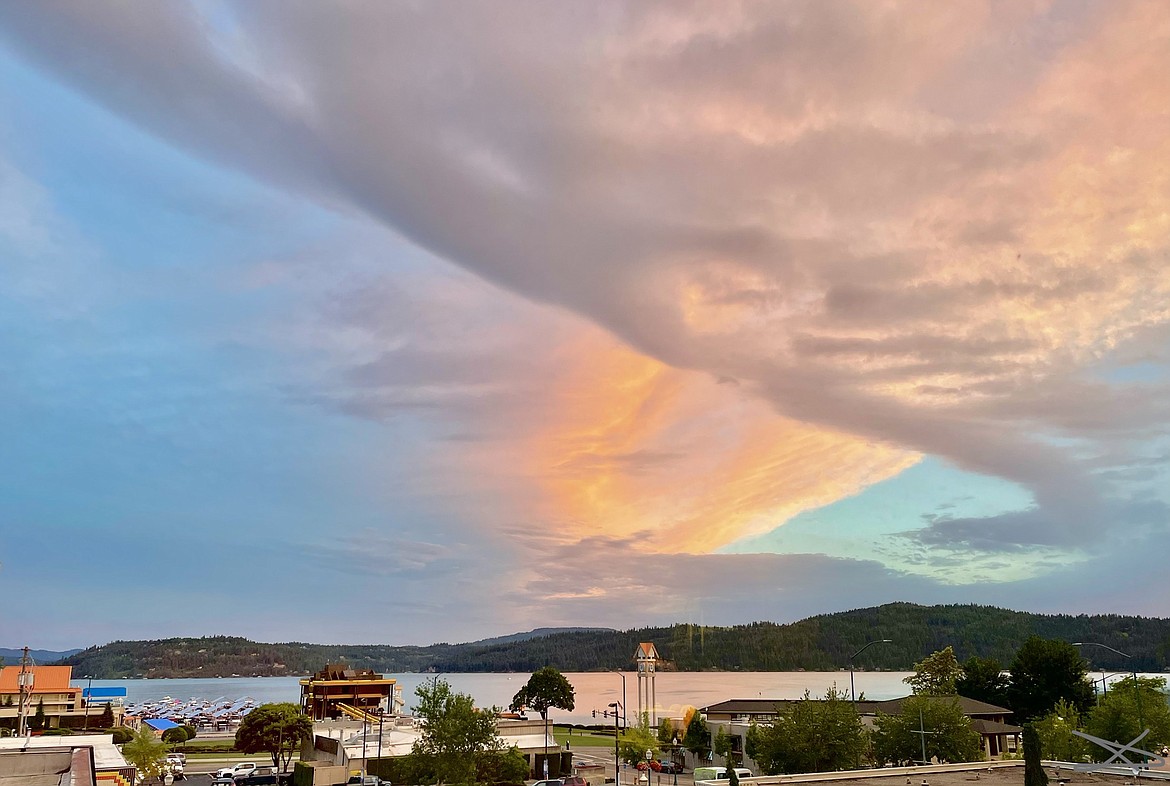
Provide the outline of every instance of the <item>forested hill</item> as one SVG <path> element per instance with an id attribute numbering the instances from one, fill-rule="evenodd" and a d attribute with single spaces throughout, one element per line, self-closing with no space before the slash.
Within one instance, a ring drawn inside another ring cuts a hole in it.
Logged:
<path id="1" fill-rule="evenodd" d="M 1083 648 L 1093 667 L 1116 670 L 1163 671 L 1170 660 L 1170 620 L 1112 615 L 1042 615 L 974 605 L 924 606 L 898 602 L 878 607 L 817 616 L 785 625 L 764 622 L 732 627 L 701 627 L 687 624 L 622 631 L 599 629 L 565 629 L 542 636 L 540 632 L 464 644 L 439 644 L 428 646 L 281 644 L 256 643 L 242 638 L 219 637 L 118 642 L 88 649 L 61 661 L 97 678 L 300 675 L 310 673 L 333 661 L 390 673 L 426 671 L 453 672 L 529 672 L 548 664 L 567 672 L 631 668 L 637 643 L 653 641 L 669 668 L 681 670 L 834 670 L 848 667 L 850 655 L 875 638 L 893 641 L 868 648 L 855 662 L 858 669 L 908 670 L 926 655 L 950 645 L 961 660 L 973 655 L 999 658 L 1006 666 L 1021 643 L 1030 635 L 1076 642 L 1097 642 L 1132 655 L 1129 661 L 1100 646 Z"/>

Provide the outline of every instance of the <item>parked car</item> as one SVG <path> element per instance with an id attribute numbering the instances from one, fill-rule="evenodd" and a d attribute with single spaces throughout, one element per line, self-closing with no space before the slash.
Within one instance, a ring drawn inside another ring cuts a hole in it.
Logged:
<path id="1" fill-rule="evenodd" d="M 358 786 L 389 786 L 389 782 L 383 780 L 377 776 L 371 775 L 360 775 L 352 775 L 347 782 L 347 786 L 351 784 Z"/>
<path id="2" fill-rule="evenodd" d="M 217 774 L 216 775 L 211 782 L 211 786 L 234 786 L 234 780 L 229 776 L 221 776 Z"/>
<path id="3" fill-rule="evenodd" d="M 261 786 L 264 784 L 274 784 L 278 783 L 279 772 L 276 767 L 268 766 L 256 766 L 250 771 L 243 774 L 234 775 L 234 781 L 237 786 L 244 786 L 245 783 L 249 786 Z"/>
<path id="4" fill-rule="evenodd" d="M 216 773 L 217 778 L 222 777 L 233 778 L 249 774 L 258 766 L 253 762 L 243 762 L 237 764 L 232 767 L 227 767 L 219 769 Z"/>
<path id="5" fill-rule="evenodd" d="M 551 779 L 545 780 L 538 781 L 531 786 L 564 786 L 564 781 L 561 779 Z"/>
<path id="6" fill-rule="evenodd" d="M 671 761 L 660 762 L 660 772 L 667 774 L 681 774 L 685 771 L 683 765 L 677 762 Z"/>
<path id="7" fill-rule="evenodd" d="M 587 781 L 581 776 L 565 776 L 560 779 L 564 786 L 588 786 Z"/>

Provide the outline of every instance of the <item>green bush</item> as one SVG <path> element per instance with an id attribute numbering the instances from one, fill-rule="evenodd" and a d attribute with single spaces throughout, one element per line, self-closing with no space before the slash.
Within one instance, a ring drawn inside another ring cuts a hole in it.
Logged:
<path id="1" fill-rule="evenodd" d="M 132 740 L 134 736 L 133 731 L 126 727 L 116 727 L 112 730 L 113 742 L 116 744 L 124 744 Z"/>

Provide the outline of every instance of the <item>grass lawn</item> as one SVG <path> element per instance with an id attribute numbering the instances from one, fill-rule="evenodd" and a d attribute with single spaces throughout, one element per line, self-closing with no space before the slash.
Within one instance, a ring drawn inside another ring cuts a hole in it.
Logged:
<path id="1" fill-rule="evenodd" d="M 596 734 L 586 730 L 553 725 L 552 730 L 554 738 L 558 744 L 564 745 L 567 741 L 571 746 L 594 747 L 613 747 L 614 743 L 613 735 Z"/>

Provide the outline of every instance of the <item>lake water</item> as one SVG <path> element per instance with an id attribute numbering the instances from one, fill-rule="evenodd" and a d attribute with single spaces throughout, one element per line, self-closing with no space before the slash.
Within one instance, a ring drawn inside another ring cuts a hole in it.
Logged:
<path id="1" fill-rule="evenodd" d="M 813 697 L 821 697 L 833 685 L 848 695 L 850 678 L 849 672 L 661 672 L 656 675 L 657 717 L 680 717 L 688 705 L 699 707 L 730 699 L 756 698 L 799 699 L 807 689 Z M 253 697 L 258 702 L 300 702 L 299 677 L 251 678 L 119 680 L 92 680 L 93 687 L 126 687 L 128 702 L 156 701 L 169 696 L 179 700 Z M 565 673 L 575 690 L 575 711 L 551 710 L 549 719 L 555 722 L 587 724 L 610 723 L 601 715 L 611 702 L 623 700 L 622 677 L 612 672 Z M 441 675 L 456 691 L 472 695 L 478 707 L 506 707 L 528 678 L 528 674 L 453 673 Z M 856 672 L 854 677 L 857 694 L 877 701 L 906 695 L 911 691 L 902 681 L 911 672 Z M 397 679 L 397 689 L 408 709 L 414 706 L 415 688 L 435 675 L 411 673 L 385 675 Z M 637 678 L 634 672 L 625 672 L 627 716 L 633 721 L 637 707 Z M 89 680 L 74 680 L 74 684 L 86 688 Z"/>

